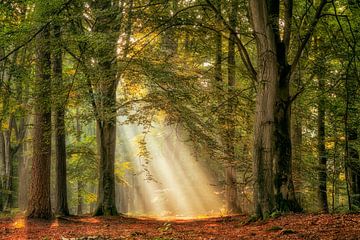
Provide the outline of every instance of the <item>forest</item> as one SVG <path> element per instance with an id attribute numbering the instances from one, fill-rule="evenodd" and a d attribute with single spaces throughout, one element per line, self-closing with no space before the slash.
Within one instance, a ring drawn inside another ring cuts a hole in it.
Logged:
<path id="1" fill-rule="evenodd" d="M 74 0 L 0 0 L 0 239 L 139 239 L 162 240 L 189 239 L 357 239 L 360 235 L 360 144 L 359 140 L 360 102 L 360 0 Z"/>

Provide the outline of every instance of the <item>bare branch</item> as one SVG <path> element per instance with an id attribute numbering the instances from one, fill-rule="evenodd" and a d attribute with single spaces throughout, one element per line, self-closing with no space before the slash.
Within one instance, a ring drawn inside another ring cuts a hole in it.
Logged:
<path id="1" fill-rule="evenodd" d="M 285 47 L 286 54 L 287 54 L 289 49 L 291 37 L 292 24 L 293 6 L 293 0 L 285 0 L 284 3 L 285 11 L 284 22 L 285 20 L 284 35 L 283 40 Z"/>
<path id="2" fill-rule="evenodd" d="M 254 68 L 252 63 L 248 52 L 241 40 L 238 36 L 238 34 L 236 30 L 230 26 L 230 25 L 224 18 L 221 14 L 222 13 L 218 13 L 218 9 L 212 4 L 210 0 L 206 0 L 206 1 L 212 10 L 217 14 L 218 14 L 222 22 L 230 32 L 230 33 L 234 35 L 235 37 L 234 39 L 236 44 L 239 49 L 241 59 L 245 66 L 248 71 L 253 79 L 254 80 L 256 81 L 256 76 L 257 74 L 255 68 Z"/>
<path id="3" fill-rule="evenodd" d="M 318 22 L 321 17 L 321 14 L 324 7 L 328 2 L 327 0 L 322 0 L 318 8 L 317 9 L 316 13 L 312 22 L 310 25 L 309 29 L 305 35 L 299 47 L 291 65 L 290 77 L 291 76 L 295 73 L 295 72 L 297 65 L 304 50 L 309 40 L 313 34 L 317 25 Z"/>

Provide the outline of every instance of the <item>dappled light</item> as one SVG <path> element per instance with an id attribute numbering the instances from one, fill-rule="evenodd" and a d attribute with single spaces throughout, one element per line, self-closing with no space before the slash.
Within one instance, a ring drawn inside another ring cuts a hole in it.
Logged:
<path id="1" fill-rule="evenodd" d="M 24 217 L 20 217 L 16 219 L 12 225 L 13 225 L 13 227 L 18 229 L 25 228 L 26 226 L 26 219 Z"/>
<path id="2" fill-rule="evenodd" d="M 96 224 L 101 222 L 101 220 L 96 218 L 82 218 L 84 219 L 79 219 L 80 222 L 89 223 L 91 223 Z"/>
<path id="3" fill-rule="evenodd" d="M 59 226 L 59 221 L 60 220 L 56 219 L 51 223 L 50 228 L 58 228 Z"/>

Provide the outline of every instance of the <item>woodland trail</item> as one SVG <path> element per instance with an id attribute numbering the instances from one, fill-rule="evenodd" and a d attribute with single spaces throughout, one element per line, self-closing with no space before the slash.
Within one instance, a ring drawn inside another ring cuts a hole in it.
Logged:
<path id="1" fill-rule="evenodd" d="M 179 240 L 230 239 L 309 239 L 313 240 L 322 239 L 347 240 L 360 239 L 360 214 L 336 214 L 332 215 L 328 214 L 292 214 L 264 221 L 248 222 L 248 217 L 243 215 L 239 216 L 192 220 L 166 220 L 146 219 L 122 217 L 93 217 L 89 216 L 79 217 L 60 218 L 49 221 L 41 220 L 26 220 L 21 217 L 0 219 L 0 239 L 61 239 L 65 240 L 70 239 L 75 240 L 80 239 L 84 240 L 88 239 L 99 240 L 107 239 L 154 240 Z"/>

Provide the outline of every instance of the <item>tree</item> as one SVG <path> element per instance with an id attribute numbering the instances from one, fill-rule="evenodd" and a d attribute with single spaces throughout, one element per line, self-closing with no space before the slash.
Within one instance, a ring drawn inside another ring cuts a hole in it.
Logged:
<path id="1" fill-rule="evenodd" d="M 254 168 L 253 171 L 255 179 L 254 190 L 254 203 L 257 215 L 263 217 L 275 210 L 286 211 L 299 211 L 301 209 L 295 197 L 294 188 L 292 178 L 291 147 L 290 127 L 291 117 L 291 105 L 293 98 L 290 94 L 290 81 L 299 61 L 301 55 L 310 38 L 314 32 L 322 11 L 327 2 L 326 0 L 322 0 L 316 11 L 315 15 L 303 39 L 296 52 L 291 65 L 288 60 L 291 40 L 293 8 L 293 0 L 284 1 L 283 18 L 284 24 L 283 28 L 279 25 L 280 17 L 280 1 L 274 0 L 270 1 L 256 0 L 250 2 L 250 12 L 257 48 L 257 59 L 258 69 L 256 77 L 257 87 L 253 164 Z"/>
<path id="2" fill-rule="evenodd" d="M 66 101 L 64 95 L 63 83 L 62 62 L 62 52 L 60 43 L 61 39 L 61 27 L 57 21 L 53 25 L 53 37 L 54 41 L 53 48 L 53 84 L 54 88 L 53 92 L 58 91 L 56 92 L 61 93 L 54 98 L 55 105 L 54 108 L 54 129 L 56 168 L 56 206 L 55 210 L 56 214 L 63 215 L 65 216 L 69 214 L 67 195 L 67 182 L 66 163 L 65 120 L 65 105 Z"/>
<path id="3" fill-rule="evenodd" d="M 317 78 L 318 82 L 319 93 L 318 102 L 318 117 L 317 121 L 318 127 L 318 143 L 317 147 L 318 151 L 319 166 L 318 175 L 319 180 L 318 187 L 318 194 L 320 206 L 321 210 L 326 213 L 328 212 L 327 187 L 327 154 L 325 144 L 325 116 L 326 112 L 325 91 L 324 66 L 325 68 L 324 57 L 319 57 L 318 62 L 318 69 L 316 69 Z M 315 39 L 315 48 L 317 48 L 320 41 L 316 36 Z M 317 51 L 318 49 L 314 50 Z"/>
<path id="4" fill-rule="evenodd" d="M 95 49 L 94 56 L 96 60 L 97 74 L 95 75 L 101 79 L 95 86 L 95 91 L 99 97 L 95 99 L 93 106 L 95 107 L 97 139 L 98 143 L 98 150 L 100 158 L 99 167 L 99 176 L 98 199 L 97 208 L 94 215 L 117 215 L 117 211 L 115 203 L 115 184 L 114 167 L 115 155 L 116 133 L 116 118 L 117 114 L 116 107 L 116 91 L 119 80 L 115 62 L 117 57 L 117 43 L 119 36 L 119 25 L 118 18 L 121 11 L 119 3 L 110 0 L 91 2 L 91 7 L 94 13 L 94 33 L 99 34 L 96 36 L 101 36 L 103 42 Z M 97 83 L 97 78 L 92 80 Z"/>
<path id="5" fill-rule="evenodd" d="M 236 75 L 235 68 L 236 70 L 235 47 L 236 35 L 234 32 L 230 32 L 230 36 L 228 42 L 228 92 L 228 96 L 226 116 L 226 132 L 225 137 L 226 153 L 228 156 L 225 172 L 226 190 L 226 197 L 229 210 L 236 213 L 240 212 L 237 190 L 238 186 L 237 184 L 236 167 L 236 159 L 237 161 L 235 150 L 236 127 L 235 123 L 236 113 L 235 91 L 236 85 Z M 229 24 L 232 29 L 236 29 L 237 25 L 238 1 L 236 0 L 231 0 L 231 9 L 229 19 Z"/>
<path id="6" fill-rule="evenodd" d="M 51 77 L 51 54 L 49 46 L 50 44 L 50 28 L 47 24 L 38 35 L 36 38 L 36 74 L 35 87 L 34 112 L 35 117 L 34 122 L 35 123 L 33 133 L 33 153 L 31 173 L 30 193 L 27 210 L 27 216 L 31 218 L 42 218 L 49 219 L 52 215 L 50 196 L 50 175 L 51 153 Z M 44 18 L 45 14 L 43 11 L 46 5 L 39 2 L 36 8 Z"/>

